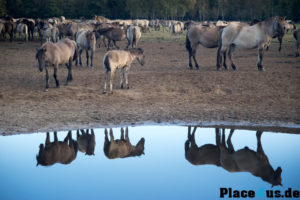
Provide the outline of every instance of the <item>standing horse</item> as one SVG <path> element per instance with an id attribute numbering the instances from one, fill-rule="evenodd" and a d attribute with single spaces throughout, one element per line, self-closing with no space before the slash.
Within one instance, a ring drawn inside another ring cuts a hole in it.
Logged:
<path id="1" fill-rule="evenodd" d="M 70 164 L 76 158 L 78 149 L 76 141 L 72 140 L 72 138 L 71 131 L 69 131 L 63 142 L 59 141 L 58 140 L 57 136 L 57 132 L 54 132 L 54 142 L 50 143 L 50 135 L 48 131 L 47 134 L 45 144 L 40 144 L 39 148 L 39 152 L 37 156 L 36 155 L 37 165 L 48 166 L 52 165 L 56 163 L 66 164 Z"/>
<path id="2" fill-rule="evenodd" d="M 94 33 L 88 30 L 82 30 L 76 33 L 76 42 L 78 46 L 79 50 L 79 63 L 82 67 L 81 55 L 83 50 L 87 51 L 86 52 L 86 62 L 87 68 L 89 65 L 89 55 L 88 51 L 91 51 L 91 60 L 90 67 L 93 67 L 93 56 L 95 51 L 96 45 L 96 38 Z M 76 61 L 76 66 L 77 64 L 77 59 Z"/>
<path id="3" fill-rule="evenodd" d="M 28 39 L 28 26 L 26 24 L 22 23 L 18 23 L 16 29 L 16 31 L 19 35 L 20 38 L 23 34 L 24 36 L 24 41 L 27 41 Z"/>
<path id="4" fill-rule="evenodd" d="M 131 144 L 128 134 L 128 127 L 126 127 L 126 132 L 124 138 L 124 131 L 123 127 L 121 130 L 121 135 L 119 140 L 115 140 L 114 138 L 112 129 L 110 129 L 110 142 L 108 138 L 108 132 L 106 128 L 105 131 L 105 137 L 104 148 L 104 152 L 107 158 L 111 159 L 120 158 L 132 157 L 136 156 L 140 156 L 144 153 L 144 149 L 145 139 L 141 138 L 137 144 L 135 146 Z"/>
<path id="5" fill-rule="evenodd" d="M 217 70 L 221 69 L 220 68 L 222 57 L 221 59 L 221 54 L 226 52 L 228 49 L 228 54 L 233 70 L 236 70 L 236 67 L 232 60 L 232 54 L 236 46 L 237 48 L 244 49 L 251 49 L 258 48 L 258 57 L 257 66 L 259 71 L 265 71 L 262 65 L 263 55 L 264 48 L 267 46 L 272 38 L 277 35 L 283 35 L 284 31 L 285 20 L 280 17 L 274 17 L 258 23 L 252 26 L 242 23 L 233 23 L 223 29 L 220 39 L 217 55 Z M 224 58 L 223 66 L 226 62 L 226 56 Z"/>
<path id="6" fill-rule="evenodd" d="M 130 27 L 129 25 L 127 29 L 126 33 L 127 32 L 126 36 L 128 41 L 128 44 L 126 48 L 128 48 L 131 44 L 132 48 L 136 48 L 138 44 L 141 37 L 141 32 L 139 27 L 134 25 L 130 25 Z"/>
<path id="7" fill-rule="evenodd" d="M 106 28 L 102 28 L 97 30 L 97 31 L 100 35 L 104 35 L 108 40 L 107 50 L 109 50 L 111 41 L 113 41 L 113 42 L 117 49 L 119 49 L 119 48 L 116 43 L 116 41 L 121 41 L 125 39 L 126 35 L 124 31 L 119 27 L 110 27 Z"/>
<path id="8" fill-rule="evenodd" d="M 237 151 L 234 150 L 231 140 L 233 134 L 233 130 L 229 135 L 227 141 L 227 148 L 225 142 L 225 134 L 223 131 L 222 137 L 222 141 L 219 146 L 220 150 L 220 160 L 221 166 L 225 169 L 230 172 L 249 172 L 253 175 L 261 178 L 265 181 L 269 183 L 273 186 L 280 185 L 282 186 L 281 181 L 281 174 L 282 170 L 279 166 L 275 171 L 270 164 L 268 158 L 265 154 L 261 142 L 261 138 L 262 132 L 258 130 L 256 134 L 257 142 L 257 148 L 256 152 L 246 147 Z"/>
<path id="9" fill-rule="evenodd" d="M 207 48 L 214 48 L 218 47 L 218 43 L 220 34 L 222 30 L 222 27 L 211 26 L 195 25 L 190 28 L 186 34 L 186 49 L 188 50 L 189 56 L 189 65 L 190 69 L 193 69 L 192 60 L 192 56 L 194 61 L 196 69 L 199 69 L 199 66 L 197 62 L 195 57 L 198 45 L 200 44 Z"/>
<path id="10" fill-rule="evenodd" d="M 295 44 L 295 57 L 298 57 L 299 55 L 300 41 L 300 28 L 298 28 L 298 29 L 294 31 L 293 35 L 296 41 Z"/>
<path id="11" fill-rule="evenodd" d="M 128 73 L 131 66 L 131 63 L 136 59 L 137 59 L 139 63 L 143 66 L 145 62 L 145 57 L 141 48 L 137 48 L 139 49 L 121 50 L 116 50 L 108 51 L 105 55 L 103 59 L 103 61 L 106 72 L 104 87 L 103 94 L 107 93 L 106 92 L 106 83 L 108 79 L 108 73 L 110 73 L 110 92 L 112 95 L 113 91 L 113 80 L 115 72 L 117 69 L 121 69 L 120 78 L 120 86 L 122 90 L 123 88 L 123 79 L 125 78 L 127 89 L 129 89 L 128 80 Z"/>
<path id="12" fill-rule="evenodd" d="M 67 66 L 68 70 L 68 76 L 66 82 L 67 86 L 68 82 L 73 80 L 72 75 L 72 60 L 76 60 L 77 58 L 77 53 L 78 55 L 77 49 L 76 42 L 67 38 L 65 38 L 56 43 L 51 43 L 47 42 L 42 45 L 38 50 L 37 48 L 36 58 L 38 61 L 39 69 L 42 73 L 43 68 L 45 68 L 46 72 L 46 84 L 45 91 L 47 91 L 49 87 L 49 78 L 48 71 L 47 67 L 50 65 L 54 67 L 54 73 L 53 75 L 55 79 L 57 89 L 59 86 L 59 80 L 57 79 L 57 75 L 58 65 L 60 65 L 64 64 Z"/>

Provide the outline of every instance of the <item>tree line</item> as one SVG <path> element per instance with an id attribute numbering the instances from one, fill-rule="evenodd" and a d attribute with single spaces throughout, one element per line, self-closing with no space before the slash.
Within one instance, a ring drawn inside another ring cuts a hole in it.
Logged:
<path id="1" fill-rule="evenodd" d="M 296 21 L 300 21 L 300 0 L 87 0 L 4 0 L 0 0 L 0 16 L 6 15 L 10 15 L 14 17 L 44 18 L 64 16 L 67 18 L 78 18 L 83 17 L 90 19 L 97 15 L 101 15 L 111 19 L 134 19 L 138 18 L 151 19 L 173 19 L 186 20 L 190 19 L 195 20 L 240 20 L 247 21 L 255 19 L 262 20 L 276 15 L 285 16 L 289 19 Z"/>

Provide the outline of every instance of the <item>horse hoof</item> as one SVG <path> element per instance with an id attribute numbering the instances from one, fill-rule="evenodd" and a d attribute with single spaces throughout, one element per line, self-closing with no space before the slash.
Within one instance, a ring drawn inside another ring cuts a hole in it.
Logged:
<path id="1" fill-rule="evenodd" d="M 48 88 L 46 88 L 45 87 L 44 92 L 47 92 L 48 90 Z"/>
<path id="2" fill-rule="evenodd" d="M 106 91 L 103 91 L 102 94 L 106 94 Z"/>

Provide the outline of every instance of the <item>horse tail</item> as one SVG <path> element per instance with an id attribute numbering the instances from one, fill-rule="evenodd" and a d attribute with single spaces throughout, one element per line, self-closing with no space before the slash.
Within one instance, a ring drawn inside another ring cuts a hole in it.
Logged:
<path id="1" fill-rule="evenodd" d="M 75 41 L 74 45 L 75 51 L 74 49 L 73 61 L 77 60 L 79 52 L 78 51 L 78 47 Z"/>
<path id="2" fill-rule="evenodd" d="M 191 44 L 188 34 L 190 32 L 187 32 L 186 37 L 186 48 L 189 52 L 190 54 L 192 51 Z"/>
<path id="3" fill-rule="evenodd" d="M 109 60 L 109 56 L 107 55 L 105 55 L 104 61 L 103 61 L 106 72 L 111 71 L 110 63 Z"/>

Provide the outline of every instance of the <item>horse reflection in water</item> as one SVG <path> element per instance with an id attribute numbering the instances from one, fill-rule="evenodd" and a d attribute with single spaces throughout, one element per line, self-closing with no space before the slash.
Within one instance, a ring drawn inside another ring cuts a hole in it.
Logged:
<path id="1" fill-rule="evenodd" d="M 267 156 L 266 156 L 262 147 L 261 141 L 262 131 L 257 131 L 256 135 L 257 141 L 257 149 L 258 150 L 254 151 L 246 147 L 237 151 L 235 151 L 231 141 L 231 138 L 234 132 L 234 129 L 231 129 L 227 141 L 227 146 L 225 140 L 225 129 L 223 129 L 222 136 L 222 141 L 220 141 L 220 129 L 216 127 L 216 145 L 208 144 L 198 147 L 195 142 L 195 135 L 196 127 L 191 135 L 191 127 L 188 127 L 188 139 L 185 144 L 185 153 L 186 159 L 190 162 L 195 165 L 212 164 L 218 166 L 220 166 L 230 172 L 249 172 L 253 175 L 261 178 L 265 181 L 269 183 L 273 186 L 280 185 L 282 186 L 281 181 L 281 176 L 282 170 L 279 166 L 275 171 L 270 164 Z"/>
<path id="2" fill-rule="evenodd" d="M 58 141 L 57 134 L 57 132 L 54 132 L 54 142 L 50 143 L 50 135 L 48 131 L 47 134 L 45 144 L 40 144 L 39 148 L 39 152 L 37 156 L 36 155 L 37 165 L 48 166 L 50 166 L 56 163 L 67 164 L 71 163 L 75 158 L 76 158 L 78 149 L 77 142 L 73 140 L 72 139 L 72 135 L 70 130 L 67 135 L 64 140 L 65 141 Z"/>
<path id="3" fill-rule="evenodd" d="M 220 136 L 219 132 L 216 131 L 216 143 L 217 145 L 210 144 L 206 144 L 202 146 L 198 147 L 195 141 L 195 134 L 197 127 L 194 127 L 192 134 L 191 133 L 191 128 L 189 125 L 188 130 L 188 139 L 185 144 L 185 156 L 188 161 L 193 164 L 196 165 L 212 164 L 218 166 L 220 166 L 220 153 L 219 149 L 218 144 L 220 144 Z"/>
<path id="4" fill-rule="evenodd" d="M 95 143 L 95 136 L 94 131 L 95 130 L 91 129 L 91 134 L 89 134 L 89 130 L 88 128 L 85 132 L 82 128 L 80 131 L 82 133 L 80 134 L 78 129 L 77 131 L 77 139 L 78 147 L 79 151 L 86 154 L 87 155 L 95 155 L 94 153 L 96 141 Z"/>
<path id="5" fill-rule="evenodd" d="M 129 139 L 128 132 L 128 127 L 126 128 L 125 139 L 124 136 L 124 131 L 123 127 L 121 130 L 121 134 L 120 139 L 115 140 L 114 138 L 112 129 L 110 129 L 110 142 L 108 138 L 108 132 L 106 128 L 105 130 L 105 137 L 104 148 L 104 152 L 107 158 L 112 159 L 118 158 L 122 158 L 138 156 L 144 154 L 144 149 L 145 139 L 141 138 L 139 142 L 134 146 L 131 144 Z"/>

